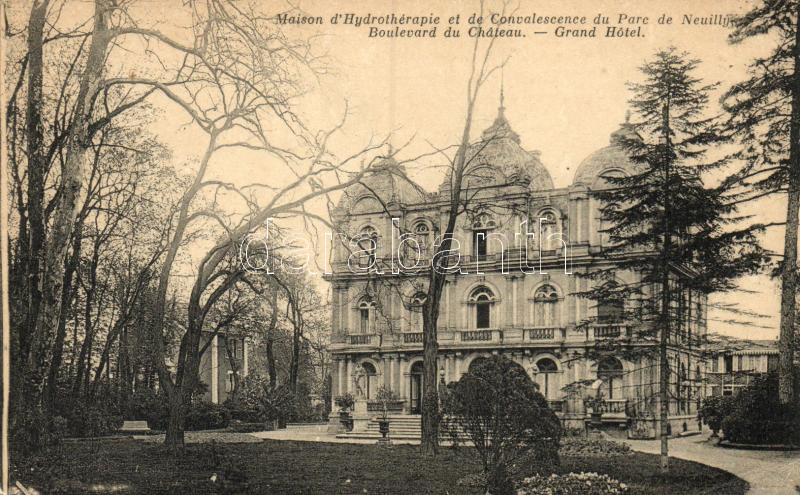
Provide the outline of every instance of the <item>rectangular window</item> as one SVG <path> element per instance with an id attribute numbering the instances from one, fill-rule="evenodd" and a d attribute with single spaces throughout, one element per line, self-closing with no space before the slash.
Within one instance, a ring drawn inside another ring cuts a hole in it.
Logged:
<path id="1" fill-rule="evenodd" d="M 744 363 L 743 356 L 738 356 L 737 359 L 737 363 L 738 371 L 740 371 L 744 370 Z"/>
<path id="2" fill-rule="evenodd" d="M 725 355 L 727 356 L 724 356 L 724 372 L 727 373 L 731 373 L 733 370 L 733 356 L 729 355 Z"/>
<path id="3" fill-rule="evenodd" d="M 718 357 L 715 356 L 712 360 L 712 372 L 718 372 L 719 370 L 719 361 Z"/>
<path id="4" fill-rule="evenodd" d="M 369 309 L 363 308 L 360 311 L 360 330 L 362 334 L 369 333 Z"/>
<path id="5" fill-rule="evenodd" d="M 477 315 L 476 322 L 476 328 L 480 329 L 489 328 L 490 326 L 490 303 L 480 303 L 476 305 L 476 311 Z"/>
<path id="6" fill-rule="evenodd" d="M 487 242 L 486 238 L 487 232 L 486 230 L 475 230 L 473 238 L 473 253 L 476 259 L 482 260 L 486 258 L 487 252 Z"/>

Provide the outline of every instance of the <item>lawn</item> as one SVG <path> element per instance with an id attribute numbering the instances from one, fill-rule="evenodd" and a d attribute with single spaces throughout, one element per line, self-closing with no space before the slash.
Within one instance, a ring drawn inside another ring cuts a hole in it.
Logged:
<path id="1" fill-rule="evenodd" d="M 481 493 L 477 490 L 458 486 L 455 481 L 466 475 L 479 471 L 479 466 L 469 450 L 463 449 L 457 453 L 445 448 L 435 459 L 422 458 L 416 446 L 400 446 L 382 448 L 377 446 L 280 441 L 265 441 L 260 443 L 190 444 L 182 455 L 171 457 L 161 445 L 124 439 L 65 444 L 39 456 L 19 461 L 11 477 L 44 493 L 126 493 L 159 494 L 190 493 L 194 495 L 218 493 L 308 494 L 357 493 L 444 494 Z M 706 493 L 742 494 L 746 491 L 747 483 L 727 472 L 699 464 L 672 459 L 672 475 L 665 478 L 658 475 L 658 457 L 648 454 L 637 453 L 623 457 L 563 457 L 559 472 L 590 471 L 605 473 L 628 484 L 632 493 L 684 495 Z M 216 472 L 216 481 L 210 480 Z"/>

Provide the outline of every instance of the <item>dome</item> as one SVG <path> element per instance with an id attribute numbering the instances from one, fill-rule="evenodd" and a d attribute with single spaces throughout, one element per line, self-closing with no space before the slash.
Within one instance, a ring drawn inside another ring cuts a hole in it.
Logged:
<path id="1" fill-rule="evenodd" d="M 397 162 L 394 157 L 390 156 L 384 158 L 373 167 L 374 172 L 364 177 L 361 182 L 347 187 L 336 206 L 350 213 L 358 213 L 382 211 L 387 207 L 403 204 L 426 202 L 426 193 L 407 180 L 405 167 Z"/>
<path id="2" fill-rule="evenodd" d="M 492 184 L 498 185 L 513 184 L 522 184 L 533 190 L 545 190 L 554 189 L 551 176 L 540 160 L 538 152 L 530 152 L 523 149 L 520 144 L 520 137 L 511 127 L 504 114 L 504 108 L 501 104 L 498 115 L 492 125 L 483 131 L 480 141 L 470 145 L 467 156 L 470 161 L 465 187 Z M 450 188 L 450 173 L 438 189 L 445 190 Z"/>
<path id="3" fill-rule="evenodd" d="M 602 173 L 611 170 L 618 170 L 628 174 L 635 170 L 635 165 L 630 159 L 624 148 L 620 144 L 621 139 L 629 139 L 636 136 L 635 133 L 626 122 L 610 135 L 610 145 L 593 152 L 580 163 L 576 171 L 573 181 L 573 185 L 582 185 L 586 187 L 590 187 L 594 185 Z"/>

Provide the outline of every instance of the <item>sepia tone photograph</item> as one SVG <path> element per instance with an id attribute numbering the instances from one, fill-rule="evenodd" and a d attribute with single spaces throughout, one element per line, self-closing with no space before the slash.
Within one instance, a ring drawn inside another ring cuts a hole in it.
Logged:
<path id="1" fill-rule="evenodd" d="M 0 312 L 2 319 L 1 494 L 472 494 L 476 495 L 659 494 L 800 494 L 800 325 L 798 251 L 800 212 L 800 0 L 368 0 L 0 0 Z"/>

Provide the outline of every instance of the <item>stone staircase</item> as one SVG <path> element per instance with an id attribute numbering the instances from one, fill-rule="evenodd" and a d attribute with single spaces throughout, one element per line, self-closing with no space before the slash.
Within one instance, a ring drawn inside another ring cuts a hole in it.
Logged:
<path id="1" fill-rule="evenodd" d="M 396 440 L 420 440 L 421 436 L 421 415 L 389 415 L 388 419 L 390 423 L 389 430 L 389 438 Z M 379 426 L 379 417 L 377 416 L 370 419 L 365 430 L 361 431 L 354 431 L 338 434 L 336 438 L 365 439 L 372 439 L 377 440 L 381 438 Z M 448 433 L 440 432 L 440 439 L 443 441 L 449 441 L 450 437 Z M 459 440 L 464 441 L 469 438 L 463 432 L 459 432 Z"/>

